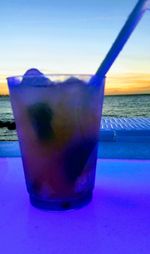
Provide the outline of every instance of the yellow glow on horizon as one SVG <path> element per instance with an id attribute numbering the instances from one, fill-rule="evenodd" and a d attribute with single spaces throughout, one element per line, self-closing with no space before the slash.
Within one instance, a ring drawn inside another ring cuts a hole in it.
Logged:
<path id="1" fill-rule="evenodd" d="M 150 74 L 148 73 L 135 74 L 135 73 L 128 73 L 124 74 L 112 75 L 110 78 L 109 75 L 106 79 L 106 86 L 105 93 L 106 95 L 125 94 L 142 94 L 149 93 L 150 95 Z"/>
<path id="2" fill-rule="evenodd" d="M 9 93 L 7 85 L 6 76 L 4 75 L 0 75 L 0 95 L 8 95 Z"/>
<path id="3" fill-rule="evenodd" d="M 124 74 L 112 74 L 112 75 L 107 77 L 106 80 L 106 85 L 105 94 L 108 95 L 127 94 L 142 94 L 146 93 L 150 94 L 150 74 L 148 73 L 143 73 L 139 74 L 133 73 L 126 73 Z M 6 76 L 7 75 L 1 75 L 0 78 L 0 95 L 8 95 L 9 93 L 7 85 Z"/>

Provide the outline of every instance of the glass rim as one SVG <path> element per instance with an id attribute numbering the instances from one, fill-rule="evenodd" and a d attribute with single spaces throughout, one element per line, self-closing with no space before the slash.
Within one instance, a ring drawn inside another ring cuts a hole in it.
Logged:
<path id="1" fill-rule="evenodd" d="M 38 76 L 34 75 L 30 75 L 26 76 L 22 75 L 18 75 L 10 76 L 6 77 L 7 80 L 12 79 L 19 78 L 17 79 L 22 78 L 32 78 L 36 76 L 37 77 L 36 78 L 40 77 L 39 78 L 44 76 L 45 77 L 64 77 L 62 76 L 67 77 L 78 77 L 76 76 L 81 77 L 94 77 L 95 74 L 86 74 L 80 73 L 82 74 L 78 73 L 61 73 L 57 74 L 53 73 L 54 74 L 49 74 L 45 73 L 47 74 L 36 75 Z M 99 77 L 100 78 L 104 79 L 106 78 L 106 74 L 105 76 Z"/>

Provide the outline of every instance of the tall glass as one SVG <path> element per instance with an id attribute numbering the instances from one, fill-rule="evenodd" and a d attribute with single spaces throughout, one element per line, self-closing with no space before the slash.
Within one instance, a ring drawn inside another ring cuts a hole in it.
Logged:
<path id="1" fill-rule="evenodd" d="M 104 93 L 104 86 L 105 78 L 97 81 L 93 79 L 92 83 L 88 82 L 90 77 L 85 75 L 49 75 L 45 76 L 41 75 L 29 75 L 31 76 L 10 77 L 7 79 L 12 107 L 16 123 L 17 132 L 19 140 L 27 188 L 31 202 L 35 206 L 40 207 L 45 209 L 60 210 L 80 207 L 87 203 L 91 200 L 95 177 L 99 131 Z"/>

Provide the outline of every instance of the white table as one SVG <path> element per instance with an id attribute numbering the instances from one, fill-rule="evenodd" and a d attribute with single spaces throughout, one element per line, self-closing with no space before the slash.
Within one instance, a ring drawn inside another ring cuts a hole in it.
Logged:
<path id="1" fill-rule="evenodd" d="M 79 253 L 92 254 L 150 254 L 150 161 L 98 160 L 96 183 L 93 199 L 90 204 L 78 210 L 73 210 L 62 212 L 49 212 L 40 210 L 31 206 L 25 186 L 21 160 L 20 158 L 0 158 L 0 253 L 7 254 L 54 254 L 75 254 Z"/>

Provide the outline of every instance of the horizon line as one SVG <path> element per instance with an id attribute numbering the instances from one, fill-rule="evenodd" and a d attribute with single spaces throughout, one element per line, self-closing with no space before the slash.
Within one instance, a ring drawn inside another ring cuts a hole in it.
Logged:
<path id="1" fill-rule="evenodd" d="M 145 95 L 150 95 L 150 92 L 146 93 L 132 93 L 126 94 L 128 93 L 122 94 L 124 93 L 120 94 L 104 94 L 104 96 L 132 96 Z M 0 97 L 10 97 L 10 94 L 0 94 Z"/>

